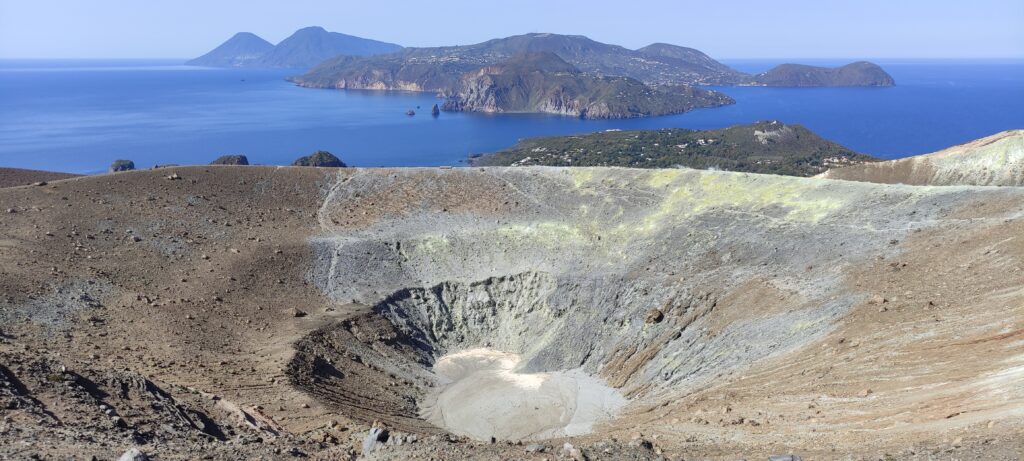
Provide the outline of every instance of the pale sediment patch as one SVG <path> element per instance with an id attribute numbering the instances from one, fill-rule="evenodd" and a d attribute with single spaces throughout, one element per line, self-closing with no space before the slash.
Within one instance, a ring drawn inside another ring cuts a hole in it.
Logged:
<path id="1" fill-rule="evenodd" d="M 428 395 L 422 407 L 422 416 L 433 424 L 457 434 L 483 440 L 493 437 L 502 440 L 536 440 L 564 436 L 573 436 L 589 433 L 596 422 L 612 418 L 619 409 L 626 404 L 626 399 L 615 389 L 608 386 L 602 381 L 579 370 L 538 373 L 518 373 L 515 368 L 521 360 L 518 355 L 484 348 L 479 348 L 449 354 L 439 358 L 433 369 L 442 384 Z"/>

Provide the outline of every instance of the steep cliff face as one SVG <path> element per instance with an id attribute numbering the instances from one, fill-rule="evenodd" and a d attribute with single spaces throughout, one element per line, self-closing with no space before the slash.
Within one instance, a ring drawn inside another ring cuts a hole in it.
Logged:
<path id="1" fill-rule="evenodd" d="M 820 176 L 827 178 L 880 183 L 942 186 L 955 185 L 998 186 L 1024 186 L 1024 130 L 1010 130 L 930 154 L 922 155 L 889 161 L 831 169 Z"/>
<path id="2" fill-rule="evenodd" d="M 500 65 L 490 66 L 465 74 L 444 106 L 445 110 L 497 113 L 508 112 L 539 112 L 587 118 L 627 118 L 660 115 L 683 112 L 699 107 L 712 107 L 732 103 L 731 99 L 720 93 L 688 87 L 675 87 L 651 88 L 636 80 L 624 77 L 602 77 L 583 73 L 553 53 L 543 52 L 521 54 Z"/>
<path id="3" fill-rule="evenodd" d="M 341 56 L 325 61 L 302 76 L 289 79 L 299 86 L 313 88 L 382 90 L 433 92 L 448 94 L 457 83 L 463 73 L 479 68 L 478 65 L 455 61 L 451 62 L 433 63 L 416 60 L 406 60 L 404 52 L 370 58 L 347 56 Z M 367 61 L 378 64 L 367 67 Z"/>
<path id="4" fill-rule="evenodd" d="M 820 67 L 796 64 L 784 64 L 775 67 L 766 72 L 753 76 L 753 84 L 768 86 L 797 87 L 810 87 L 891 86 L 895 85 L 894 79 L 878 65 L 865 61 L 861 61 L 834 68 Z"/>

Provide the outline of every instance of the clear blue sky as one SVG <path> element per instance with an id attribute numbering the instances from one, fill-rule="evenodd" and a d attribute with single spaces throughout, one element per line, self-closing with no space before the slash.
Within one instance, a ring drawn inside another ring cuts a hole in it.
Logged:
<path id="1" fill-rule="evenodd" d="M 597 40 L 635 48 L 654 42 L 666 42 L 698 48 L 717 58 L 961 58 L 1024 57 L 1024 0 L 780 0 L 758 1 L 721 0 L 683 1 L 659 0 L 598 1 L 556 0 L 514 0 L 503 2 L 480 0 L 353 1 L 347 0 L 0 0 L 0 58 L 189 58 L 204 53 L 238 31 L 252 31 L 275 44 L 298 28 L 317 24 L 331 30 L 413 46 L 428 46 L 475 43 L 492 38 L 531 32 L 548 32 L 586 35 Z"/>

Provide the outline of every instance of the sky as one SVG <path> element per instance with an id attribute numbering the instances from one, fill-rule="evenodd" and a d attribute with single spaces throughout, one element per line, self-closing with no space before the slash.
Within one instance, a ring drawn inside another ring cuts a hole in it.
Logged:
<path id="1" fill-rule="evenodd" d="M 701 0 L 632 0 L 628 1 L 526 0 L 497 1 L 433 0 L 350 1 L 346 0 L 0 0 L 0 58 L 189 58 L 201 55 L 239 31 L 250 31 L 275 44 L 303 26 L 320 25 L 329 30 L 411 46 L 471 44 L 489 39 L 531 32 L 545 32 L 585 35 L 595 40 L 636 48 L 658 41 L 697 48 L 718 59 L 769 58 L 1024 58 L 1024 0 Z"/>

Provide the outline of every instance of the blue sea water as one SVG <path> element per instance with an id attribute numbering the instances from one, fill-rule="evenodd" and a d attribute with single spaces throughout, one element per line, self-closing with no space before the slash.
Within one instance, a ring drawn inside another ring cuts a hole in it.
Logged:
<path id="1" fill-rule="evenodd" d="M 296 70 L 199 69 L 164 60 L 70 61 L 0 60 L 0 166 L 46 169 L 85 173 L 103 171 L 113 159 L 128 158 L 141 167 L 160 163 L 203 164 L 222 154 L 245 153 L 254 164 L 286 164 L 317 149 L 329 150 L 354 166 L 409 166 L 458 165 L 472 153 L 492 152 L 511 145 L 523 137 L 592 132 L 610 129 L 715 128 L 767 119 L 803 124 L 815 132 L 858 151 L 889 158 L 926 153 L 1008 129 L 1024 128 L 1024 60 L 977 61 L 878 60 L 898 83 L 892 88 L 776 88 L 732 87 L 718 88 L 737 100 L 735 105 L 664 117 L 606 121 L 542 115 L 495 115 L 444 113 L 436 119 L 429 115 L 431 105 L 442 102 L 431 94 L 303 89 L 283 80 Z M 785 60 L 725 61 L 743 72 L 759 72 Z M 836 65 L 842 62 L 820 61 L 811 64 Z M 419 112 L 413 117 L 405 115 L 410 108 Z"/>

